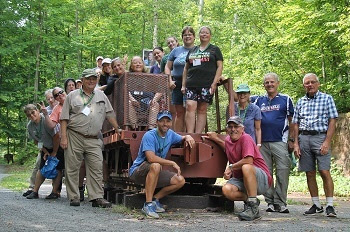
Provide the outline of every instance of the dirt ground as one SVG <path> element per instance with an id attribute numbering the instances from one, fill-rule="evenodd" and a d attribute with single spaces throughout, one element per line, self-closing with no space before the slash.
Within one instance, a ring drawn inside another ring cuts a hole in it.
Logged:
<path id="1" fill-rule="evenodd" d="M 91 208 L 91 203 L 84 201 L 80 207 L 70 207 L 64 188 L 61 199 L 55 200 L 46 200 L 43 198 L 51 192 L 51 184 L 47 180 L 39 191 L 40 199 L 29 200 L 23 197 L 21 192 L 15 192 L 5 189 L 0 189 L 0 231 L 129 231 L 216 231 L 334 231 L 350 231 L 350 204 L 349 199 L 335 199 L 335 204 L 338 218 L 328 218 L 323 215 L 305 217 L 302 213 L 310 207 L 310 197 L 300 194 L 290 194 L 288 197 L 290 203 L 289 207 L 290 213 L 286 214 L 265 212 L 266 207 L 266 203 L 262 201 L 260 207 L 262 218 L 256 221 L 250 222 L 239 221 L 235 213 L 242 210 L 243 206 L 242 202 L 235 202 L 235 208 L 234 212 L 214 212 L 203 210 L 169 209 L 159 220 L 145 218 L 139 210 L 127 210 L 115 205 L 112 209 Z M 2 168 L 0 166 L 0 179 L 4 176 Z"/>

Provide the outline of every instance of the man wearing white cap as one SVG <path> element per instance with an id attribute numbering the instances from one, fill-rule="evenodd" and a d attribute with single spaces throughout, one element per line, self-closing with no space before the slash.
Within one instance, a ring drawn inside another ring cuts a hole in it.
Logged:
<path id="1" fill-rule="evenodd" d="M 98 56 L 96 59 L 96 68 L 102 69 L 102 62 L 104 58 L 102 56 Z"/>
<path id="2" fill-rule="evenodd" d="M 175 144 L 185 141 L 185 145 L 191 147 L 196 143 L 190 135 L 182 136 L 170 129 L 172 125 L 172 114 L 168 111 L 163 111 L 158 113 L 157 118 L 157 127 L 145 133 L 142 139 L 139 150 L 138 155 L 129 171 L 130 178 L 137 184 L 145 184 L 146 200 L 142 209 L 143 214 L 144 212 L 148 217 L 159 218 L 158 212 L 159 213 L 166 211 L 158 200 L 178 190 L 185 184 L 185 180 L 181 173 L 180 167 L 173 161 L 165 159 L 170 147 Z M 178 173 L 162 170 L 163 165 L 168 166 L 172 166 Z M 162 188 L 158 193 L 154 195 L 155 187 Z"/>

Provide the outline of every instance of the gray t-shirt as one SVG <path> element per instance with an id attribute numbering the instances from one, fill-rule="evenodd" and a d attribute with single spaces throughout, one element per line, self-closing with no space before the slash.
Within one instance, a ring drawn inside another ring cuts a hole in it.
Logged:
<path id="1" fill-rule="evenodd" d="M 31 121 L 28 123 L 27 128 L 28 128 L 29 138 L 30 138 L 38 142 L 42 142 L 44 147 L 50 149 L 54 148 L 53 147 L 53 137 L 55 134 L 54 129 L 50 129 L 46 126 L 45 121 L 45 117 L 43 114 L 39 114 L 41 118 L 39 123 L 37 125 L 35 122 Z"/>

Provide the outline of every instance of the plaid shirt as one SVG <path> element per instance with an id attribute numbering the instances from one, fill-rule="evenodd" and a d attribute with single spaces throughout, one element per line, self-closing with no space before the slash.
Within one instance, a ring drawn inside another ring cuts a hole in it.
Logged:
<path id="1" fill-rule="evenodd" d="M 326 132 L 328 129 L 329 119 L 338 118 L 338 114 L 333 98 L 329 95 L 318 91 L 313 98 L 308 98 L 310 97 L 305 96 L 299 99 L 296 105 L 292 122 L 299 124 L 299 130 L 315 131 L 322 132 Z"/>

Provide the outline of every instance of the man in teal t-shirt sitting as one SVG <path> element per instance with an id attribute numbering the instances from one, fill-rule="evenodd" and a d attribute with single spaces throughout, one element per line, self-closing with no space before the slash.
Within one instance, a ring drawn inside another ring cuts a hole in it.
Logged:
<path id="1" fill-rule="evenodd" d="M 185 184 L 185 180 L 181 173 L 180 167 L 173 161 L 165 159 L 170 147 L 175 144 L 185 141 L 185 145 L 192 147 L 195 142 L 193 138 L 190 135 L 182 136 L 170 129 L 172 125 L 172 114 L 168 111 L 163 111 L 158 113 L 157 118 L 157 128 L 156 128 L 145 133 L 142 139 L 139 150 L 138 155 L 130 169 L 129 174 L 130 178 L 136 183 L 145 185 L 146 199 L 142 210 L 148 217 L 159 218 L 158 213 L 164 212 L 165 210 L 159 200 L 165 196 L 178 190 Z M 162 170 L 162 165 L 171 166 L 178 172 L 176 173 L 166 170 Z M 155 188 L 162 188 L 158 193 L 154 195 Z"/>

